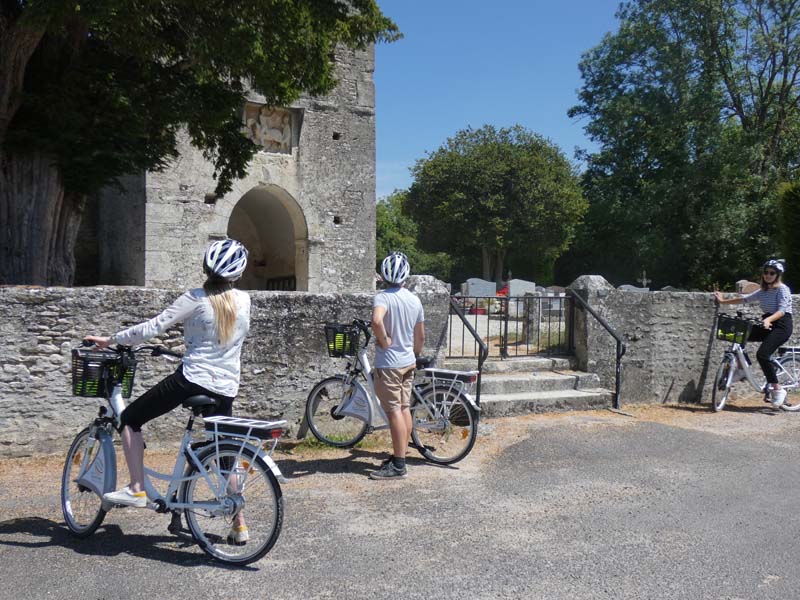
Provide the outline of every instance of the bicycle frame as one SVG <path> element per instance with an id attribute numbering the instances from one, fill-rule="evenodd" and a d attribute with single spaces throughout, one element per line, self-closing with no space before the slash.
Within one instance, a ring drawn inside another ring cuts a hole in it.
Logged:
<path id="1" fill-rule="evenodd" d="M 198 454 L 192 446 L 192 431 L 194 419 L 192 414 L 184 432 L 171 474 L 165 474 L 145 467 L 144 485 L 150 507 L 161 512 L 176 510 L 204 509 L 213 514 L 220 515 L 230 511 L 219 502 L 186 504 L 177 500 L 177 493 L 184 482 L 203 477 L 219 499 L 225 497 L 234 477 L 238 479 L 236 486 L 244 489 L 247 474 L 241 475 L 231 471 L 225 479 L 217 466 L 213 479 L 203 467 Z M 101 443 L 101 451 L 96 454 L 91 464 L 87 464 L 89 453 L 84 456 L 77 482 L 102 497 L 104 492 L 113 490 L 116 485 L 116 455 L 111 434 L 102 426 L 102 418 L 95 421 L 95 439 L 90 448 L 96 443 Z M 264 461 L 279 481 L 285 481 L 279 468 L 270 455 L 277 445 L 277 438 L 273 438 L 272 446 L 266 454 L 261 447 L 261 439 L 248 432 L 244 434 L 207 432 L 210 438 L 202 447 L 214 446 L 219 454 L 220 439 L 224 436 L 224 443 L 239 445 L 238 462 L 245 450 L 250 450 Z M 112 412 L 114 421 L 118 422 L 119 414 L 117 406 L 124 408 L 121 384 L 117 384 L 108 399 Z M 162 495 L 152 483 L 151 478 L 169 482 L 166 493 Z M 286 421 L 263 422 L 238 418 L 238 422 L 261 424 L 269 423 L 277 428 L 285 425 Z M 185 476 L 189 462 L 196 467 L 199 474 L 189 477 Z M 213 423 L 229 417 L 206 417 L 205 421 Z M 103 509 L 109 511 L 114 505 L 103 499 Z M 115 400 L 121 403 L 115 406 Z"/>
<path id="2" fill-rule="evenodd" d="M 346 383 L 353 384 L 355 391 L 336 408 L 333 414 L 354 417 L 368 424 L 370 432 L 389 428 L 388 418 L 377 397 L 374 385 L 373 370 L 369 361 L 366 348 L 362 348 L 357 355 L 355 369 L 348 365 Z M 463 395 L 476 411 L 480 413 L 480 408 L 476 403 L 473 397 L 463 389 L 464 385 L 457 377 L 452 377 L 458 372 L 431 368 L 420 370 L 431 379 L 412 386 L 412 392 L 425 407 L 430 418 L 441 419 L 443 406 L 431 407 L 424 399 L 418 388 L 425 388 L 428 383 L 432 386 L 435 395 L 438 391 L 437 383 L 447 392 Z M 367 383 L 367 389 L 357 379 L 359 374 L 363 376 Z M 477 377 L 477 372 L 469 372 L 462 374 L 468 377 Z M 437 373 L 444 375 L 452 375 L 448 378 L 437 378 Z"/>
<path id="3" fill-rule="evenodd" d="M 368 357 L 366 346 L 357 353 L 355 369 L 348 366 L 345 382 L 353 385 L 355 390 L 335 411 L 335 415 L 351 416 L 367 423 L 372 431 L 389 428 L 388 418 L 377 398 L 374 385 L 373 370 Z M 357 380 L 358 375 L 362 375 L 366 381 L 368 388 L 364 388 L 361 382 Z M 379 420 L 376 425 L 376 416 Z"/>
<path id="4" fill-rule="evenodd" d="M 217 467 L 213 479 L 202 466 L 198 454 L 192 446 L 192 417 L 182 439 L 171 476 L 145 467 L 145 490 L 150 501 L 154 503 L 163 502 L 167 511 L 203 508 L 216 515 L 224 514 L 225 510 L 219 508 L 219 503 L 184 503 L 176 501 L 177 491 L 184 482 L 203 477 L 218 498 L 227 497 L 233 478 L 237 479 L 235 486 L 241 489 L 246 488 L 246 480 L 249 473 L 245 472 L 243 476 L 232 471 L 224 479 L 219 468 L 220 460 L 216 461 Z M 225 433 L 224 443 L 230 443 L 236 438 L 239 449 L 236 461 L 238 465 L 245 450 L 250 450 L 265 461 L 269 468 L 279 481 L 285 481 L 279 468 L 270 455 L 277 444 L 277 438 L 273 439 L 272 448 L 266 454 L 260 446 L 261 439 L 248 435 L 239 436 L 230 433 Z M 170 482 L 166 493 L 162 496 L 152 484 L 150 477 Z M 209 441 L 200 447 L 214 447 L 218 458 L 221 434 L 213 433 Z M 187 462 L 191 462 L 197 469 L 199 474 L 189 478 L 182 475 L 185 471 Z M 207 417 L 205 421 L 214 422 L 215 417 Z M 284 420 L 274 424 L 285 424 Z"/>
<path id="5" fill-rule="evenodd" d="M 734 342 L 728 350 L 725 350 L 725 354 L 730 354 L 734 355 L 736 362 L 744 372 L 746 380 L 756 392 L 762 393 L 765 392 L 765 387 L 766 383 L 757 382 L 754 378 L 751 366 L 745 354 L 744 349 L 740 344 Z M 785 373 L 789 378 L 790 383 L 784 383 L 783 387 L 787 389 L 792 389 L 798 386 L 798 382 L 793 375 L 784 369 L 783 365 L 773 356 L 769 359 L 776 370 L 776 374 Z"/>

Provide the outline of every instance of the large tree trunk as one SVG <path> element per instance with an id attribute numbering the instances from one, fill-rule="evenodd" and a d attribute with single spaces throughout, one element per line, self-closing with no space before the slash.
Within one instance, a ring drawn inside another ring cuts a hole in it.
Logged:
<path id="1" fill-rule="evenodd" d="M 43 36 L 46 28 L 46 23 L 39 20 L 36 25 L 29 24 L 25 26 L 20 26 L 18 20 L 21 14 L 21 9 L 3 5 L 0 9 L 0 148 L 3 145 L 9 125 L 21 102 L 24 78 L 27 65 Z"/>
<path id="2" fill-rule="evenodd" d="M 502 286 L 505 256 L 507 255 L 507 250 L 503 249 L 492 249 L 485 247 L 481 248 L 482 256 L 482 279 L 489 281 L 494 280 L 498 287 Z"/>
<path id="3" fill-rule="evenodd" d="M 0 284 L 71 285 L 74 277 L 75 263 L 73 251 L 77 235 L 84 202 L 82 197 L 65 194 L 60 174 L 52 158 L 42 155 L 11 156 L 0 154 Z"/>

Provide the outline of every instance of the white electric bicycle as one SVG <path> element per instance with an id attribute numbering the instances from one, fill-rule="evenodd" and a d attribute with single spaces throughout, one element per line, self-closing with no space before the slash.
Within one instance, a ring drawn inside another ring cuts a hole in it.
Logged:
<path id="1" fill-rule="evenodd" d="M 712 407 L 715 412 L 723 410 L 733 387 L 739 382 L 747 383 L 755 392 L 763 394 L 765 403 L 771 401 L 771 389 L 763 376 L 756 376 L 753 372 L 745 347 L 752 328 L 761 326 L 759 321 L 743 318 L 742 312 L 737 312 L 735 318 L 720 312 L 716 320 L 716 338 L 731 343 L 730 347 L 725 350 L 716 374 L 712 390 Z M 800 410 L 800 348 L 785 345 L 777 350 L 779 358 L 771 357 L 779 383 L 788 394 L 781 408 L 786 411 L 794 412 Z"/>
<path id="2" fill-rule="evenodd" d="M 328 351 L 331 356 L 349 358 L 345 372 L 322 380 L 313 387 L 307 399 L 305 414 L 308 426 L 313 435 L 322 442 L 339 447 L 352 447 L 371 432 L 389 427 L 387 417 L 376 396 L 373 379 L 373 371 L 367 355 L 367 347 L 371 337 L 370 326 L 366 321 L 355 319 L 351 325 L 331 324 L 325 327 Z M 412 415 L 412 444 L 427 460 L 439 464 L 453 464 L 467 456 L 473 447 L 477 437 L 480 408 L 470 393 L 472 387 L 478 380 L 478 371 L 454 371 L 429 367 L 427 359 L 418 359 L 417 364 L 419 376 L 413 387 L 410 410 Z M 359 345 L 359 333 L 365 334 L 363 346 Z"/>
<path id="3" fill-rule="evenodd" d="M 180 528 L 180 514 L 185 515 L 191 534 L 203 550 L 213 558 L 226 564 L 245 565 L 260 559 L 273 547 L 281 531 L 284 508 L 279 482 L 283 478 L 271 455 L 286 426 L 286 421 L 269 421 L 221 416 L 203 417 L 205 432 L 201 439 L 194 439 L 192 430 L 195 418 L 214 408 L 216 401 L 210 397 L 199 395 L 187 399 L 182 405 L 191 411 L 172 472 L 167 475 L 145 468 L 145 486 L 149 508 L 160 513 L 173 512 L 172 533 Z M 103 494 L 116 489 L 116 457 L 113 439 L 124 404 L 123 397 L 130 397 L 136 365 L 136 354 L 147 351 L 153 356 L 166 355 L 177 357 L 181 356 L 160 346 L 141 346 L 134 348 L 121 346 L 105 351 L 75 348 L 72 355 L 73 395 L 106 398 L 107 406 L 101 406 L 95 419 L 76 436 L 67 454 L 62 477 L 61 494 L 62 509 L 68 529 L 77 537 L 87 537 L 96 531 L 113 505 L 103 499 Z M 227 536 L 234 520 L 240 514 L 245 517 L 249 532 L 249 541 L 236 542 Z M 161 494 L 150 478 L 166 482 L 166 491 Z M 270 446 L 266 453 L 261 445 Z"/>

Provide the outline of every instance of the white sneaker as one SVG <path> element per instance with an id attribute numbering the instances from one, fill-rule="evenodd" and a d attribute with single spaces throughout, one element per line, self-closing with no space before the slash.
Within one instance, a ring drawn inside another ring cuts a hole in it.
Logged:
<path id="1" fill-rule="evenodd" d="M 232 545 L 244 545 L 250 540 L 248 527 L 246 526 L 233 526 L 228 534 L 227 539 L 228 543 Z"/>
<path id="2" fill-rule="evenodd" d="M 147 505 L 147 497 L 145 491 L 135 493 L 127 486 L 122 489 L 104 494 L 103 499 L 113 504 L 141 508 L 145 508 Z"/>
<path id="3" fill-rule="evenodd" d="M 775 408 L 780 408 L 784 404 L 786 397 L 787 393 L 785 389 L 782 388 L 777 390 L 772 389 L 772 406 Z"/>

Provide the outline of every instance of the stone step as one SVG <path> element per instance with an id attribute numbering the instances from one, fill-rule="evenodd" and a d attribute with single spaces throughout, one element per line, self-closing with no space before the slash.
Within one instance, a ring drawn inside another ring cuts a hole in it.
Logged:
<path id="1" fill-rule="evenodd" d="M 575 357 L 534 357 L 514 358 L 503 360 L 489 359 L 483 363 L 483 374 L 496 373 L 529 373 L 534 371 L 563 370 L 570 370 L 575 368 L 577 362 Z M 446 358 L 436 366 L 447 369 L 460 370 L 477 370 L 478 362 L 476 358 Z"/>
<path id="2" fill-rule="evenodd" d="M 557 412 L 575 410 L 585 410 L 612 407 L 613 394 L 609 391 L 602 389 L 589 389 L 585 390 L 575 390 L 540 392 L 531 392 L 507 394 L 481 394 L 481 418 L 491 418 L 533 413 Z"/>
<path id="3" fill-rule="evenodd" d="M 595 374 L 578 371 L 534 371 L 526 373 L 484 373 L 481 382 L 481 394 L 509 394 L 527 392 L 567 391 L 569 390 L 594 389 L 599 387 L 599 377 Z"/>

